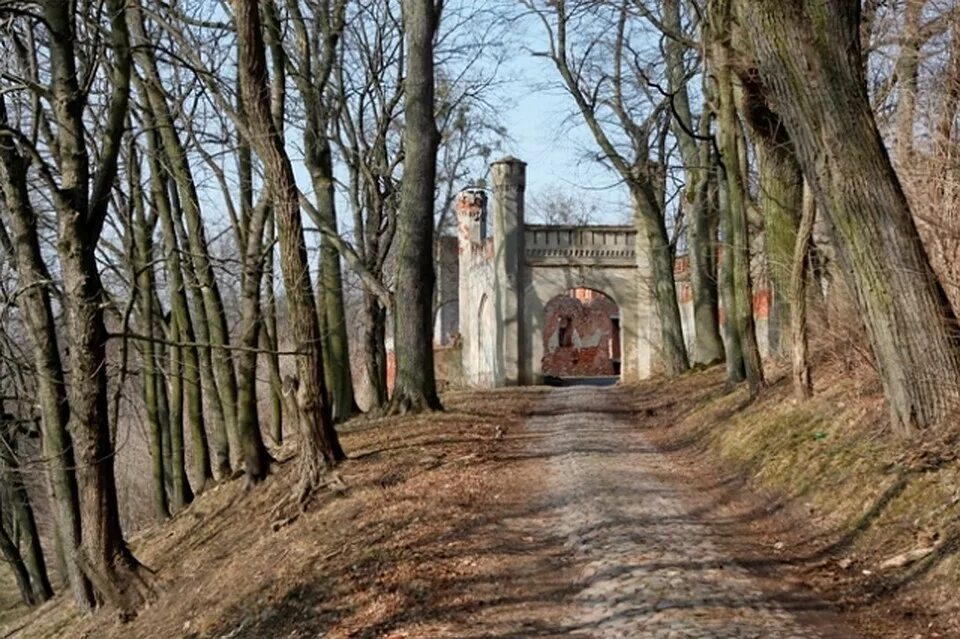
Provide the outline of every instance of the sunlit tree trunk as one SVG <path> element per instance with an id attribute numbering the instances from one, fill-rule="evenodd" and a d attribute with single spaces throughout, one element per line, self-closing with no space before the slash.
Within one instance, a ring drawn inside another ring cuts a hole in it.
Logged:
<path id="1" fill-rule="evenodd" d="M 73 440 L 68 429 L 69 412 L 64 371 L 50 294 L 52 279 L 44 261 L 40 245 L 36 215 L 30 202 L 27 180 L 27 164 L 8 137 L 0 137 L 0 165 L 6 212 L 9 216 L 19 287 L 23 292 L 17 299 L 27 327 L 36 374 L 37 400 L 40 415 L 41 443 L 46 462 L 47 480 L 52 502 L 58 551 L 76 602 L 83 607 L 93 605 L 93 595 L 90 584 L 79 568 L 77 557 L 80 541 L 80 517 L 76 478 Z M 5 102 L 0 93 L 0 125 L 9 126 Z"/>
<path id="2" fill-rule="evenodd" d="M 131 3 L 130 20 L 131 31 L 136 44 L 135 57 L 143 78 L 143 90 L 160 136 L 167 169 L 177 187 L 173 211 L 183 213 L 188 231 L 189 251 L 197 281 L 205 319 L 204 325 L 209 334 L 209 343 L 213 346 L 211 355 L 226 431 L 226 438 L 215 434 L 214 441 L 217 446 L 215 452 L 219 475 L 228 474 L 229 451 L 224 450 L 224 441 L 236 448 L 237 432 L 237 381 L 230 351 L 230 338 L 221 291 L 212 266 L 197 188 L 188 157 L 169 106 L 167 94 L 154 54 L 154 49 L 145 32 L 140 0 Z M 201 465 L 203 475 L 200 486 L 213 476 L 208 463 Z M 210 402 L 216 401 L 217 397 L 209 397 Z"/>
<path id="3" fill-rule="evenodd" d="M 433 42 L 439 20 L 438 10 L 432 0 L 404 0 L 404 25 L 407 50 L 407 74 L 405 79 L 404 168 L 399 209 L 396 252 L 397 270 L 394 316 L 394 339 L 397 373 L 390 409 L 394 413 L 440 409 L 440 403 L 436 390 L 433 356 L 432 306 L 435 275 L 433 265 L 433 209 L 436 179 L 436 161 L 439 138 L 434 115 L 434 71 Z"/>
<path id="4" fill-rule="evenodd" d="M 719 362 L 725 357 L 719 326 L 718 294 L 716 266 L 716 209 L 710 206 L 710 173 L 711 169 L 710 120 L 708 113 L 701 114 L 699 122 L 695 122 L 691 110 L 684 59 L 685 46 L 678 37 L 683 33 L 680 14 L 680 0 L 663 0 L 664 24 L 670 32 L 664 40 L 665 60 L 673 108 L 672 131 L 677 140 L 685 168 L 686 184 L 685 209 L 687 213 L 687 231 L 690 278 L 693 297 L 694 317 L 694 346 L 691 360 L 701 364 Z"/>
<path id="5" fill-rule="evenodd" d="M 235 18 L 239 45 L 238 64 L 243 91 L 248 110 L 252 145 L 263 163 L 266 180 L 277 221 L 284 283 L 287 296 L 294 348 L 298 351 L 296 389 L 300 434 L 301 500 L 322 484 L 322 472 L 344 457 L 332 420 L 326 394 L 321 337 L 319 329 L 300 212 L 299 193 L 290 161 L 280 135 L 273 122 L 262 26 L 257 3 L 250 0 L 234 0 Z"/>
<path id="6" fill-rule="evenodd" d="M 711 70 L 717 84 L 719 139 L 719 145 L 724 164 L 723 174 L 726 185 L 726 209 L 723 213 L 728 219 L 728 249 L 731 253 L 733 306 L 726 309 L 737 326 L 742 349 L 745 375 L 753 395 L 764 385 L 762 365 L 756 337 L 750 267 L 750 247 L 746 205 L 746 182 L 740 164 L 742 139 L 739 134 L 740 127 L 735 102 L 730 55 L 731 19 L 729 2 L 725 0 L 712 2 L 710 11 L 712 45 Z"/>
<path id="7" fill-rule="evenodd" d="M 827 0 L 795 2 L 740 2 L 738 6 L 770 104 L 776 104 L 793 141 L 805 175 L 814 190 L 818 207 L 830 222 L 839 253 L 849 271 L 896 428 L 905 433 L 935 425 L 957 405 L 960 361 L 956 318 L 930 266 L 904 194 L 878 132 L 867 97 L 859 44 L 860 2 L 856 0 Z"/>
<path id="8" fill-rule="evenodd" d="M 790 280 L 792 364 L 794 395 L 798 401 L 803 401 L 812 397 L 812 378 L 808 352 L 807 308 L 807 291 L 813 230 L 816 214 L 816 205 L 810 187 L 804 186 L 802 215 L 797 233 Z"/>
<path id="9" fill-rule="evenodd" d="M 155 321 L 158 309 L 154 305 L 156 294 L 153 258 L 153 233 L 158 216 L 154 209 L 148 222 L 143 197 L 139 160 L 135 148 L 131 145 L 128 161 L 128 173 L 130 192 L 134 213 L 131 220 L 132 226 L 128 231 L 133 235 L 132 257 L 133 279 L 137 285 L 136 289 L 140 333 L 146 338 L 139 343 L 142 375 L 141 386 L 148 426 L 155 515 L 160 522 L 170 515 L 167 497 L 164 464 L 162 426 L 160 417 L 154 340 L 155 336 Z"/>
<path id="10" fill-rule="evenodd" d="M 115 179 L 122 131 L 127 115 L 131 71 L 130 44 L 127 28 L 125 0 L 111 0 L 106 4 L 111 20 L 110 41 L 113 55 L 110 73 L 111 92 L 97 174 L 91 173 L 83 120 L 85 95 L 79 87 L 74 47 L 76 17 L 68 6 L 57 2 L 44 5 L 44 16 L 50 36 L 53 111 L 59 134 L 60 184 L 61 195 L 57 199 L 58 251 L 62 273 L 66 331 L 70 341 L 69 429 L 75 442 L 82 542 L 76 559 L 94 587 L 100 601 L 115 606 L 125 614 L 134 614 L 145 598 L 139 571 L 140 565 L 127 546 L 121 530 L 114 469 L 114 454 L 109 425 L 106 346 L 107 334 L 104 318 L 105 298 L 95 252 L 109 204 L 109 191 Z"/>
<path id="11" fill-rule="evenodd" d="M 168 336 L 170 340 L 168 377 L 170 422 L 171 476 L 172 489 L 169 497 L 170 505 L 175 512 L 192 501 L 194 494 L 189 482 L 185 465 L 184 418 L 194 439 L 194 455 L 199 468 L 198 477 L 201 482 L 205 480 L 209 466 L 204 427 L 202 399 L 202 372 L 200 356 L 196 347 L 193 321 L 186 293 L 179 245 L 167 187 L 167 177 L 161 154 L 159 135 L 153 130 L 147 130 L 147 159 L 150 170 L 150 202 L 160 221 L 164 245 L 163 249 L 171 311 Z M 152 114 L 148 108 L 143 108 L 141 112 L 148 129 L 153 122 Z"/>

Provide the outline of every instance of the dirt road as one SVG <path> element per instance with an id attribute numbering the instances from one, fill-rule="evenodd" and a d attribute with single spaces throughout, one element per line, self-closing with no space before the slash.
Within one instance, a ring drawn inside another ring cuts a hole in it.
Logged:
<path id="1" fill-rule="evenodd" d="M 810 594 L 779 584 L 776 572 L 776 548 L 758 548 L 742 537 L 744 513 L 733 513 L 718 501 L 718 488 L 686 482 L 681 470 L 647 440 L 642 419 L 620 407 L 617 389 L 570 388 L 553 390 L 538 402 L 518 437 L 523 441 L 519 456 L 540 466 L 540 489 L 527 497 L 533 505 L 528 512 L 500 522 L 510 538 L 528 542 L 532 547 L 564 546 L 570 587 L 554 582 L 550 599 L 528 607 L 524 627 L 506 631 L 503 624 L 503 606 L 494 606 L 475 617 L 477 631 L 490 625 L 505 629 L 495 636 L 551 636 L 695 638 L 749 637 L 764 638 L 857 637 Z"/>

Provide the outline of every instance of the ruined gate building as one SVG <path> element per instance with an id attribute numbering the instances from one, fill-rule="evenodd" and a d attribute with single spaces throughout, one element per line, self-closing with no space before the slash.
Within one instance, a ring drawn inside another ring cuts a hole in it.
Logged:
<path id="1" fill-rule="evenodd" d="M 645 238 L 632 226 L 570 226 L 526 224 L 524 219 L 525 163 L 509 156 L 492 165 L 492 192 L 489 198 L 484 190 L 472 189 L 460 193 L 456 205 L 458 221 L 458 307 L 457 320 L 461 343 L 460 352 L 463 382 L 480 386 L 494 386 L 542 383 L 547 302 L 574 289 L 593 289 L 611 298 L 620 311 L 613 324 L 620 332 L 618 343 L 620 372 L 624 381 L 647 378 L 659 369 L 660 329 L 650 286 L 651 275 Z M 692 302 L 688 283 L 680 267 L 677 284 L 685 337 L 689 348 L 692 342 Z M 761 348 L 765 350 L 766 332 L 758 326 Z M 757 318 L 765 324 L 765 311 Z"/>
<path id="2" fill-rule="evenodd" d="M 630 226 L 561 226 L 527 225 L 524 220 L 525 163 L 509 156 L 492 165 L 492 198 L 480 190 L 462 191 L 457 202 L 459 269 L 459 325 L 463 376 L 468 383 L 485 386 L 541 383 L 543 379 L 541 364 L 544 354 L 545 307 L 550 300 L 575 288 L 590 288 L 606 294 L 619 307 L 621 373 L 624 379 L 641 379 L 654 372 L 659 333 L 648 287 L 644 284 L 649 280 L 643 246 L 635 229 Z"/>

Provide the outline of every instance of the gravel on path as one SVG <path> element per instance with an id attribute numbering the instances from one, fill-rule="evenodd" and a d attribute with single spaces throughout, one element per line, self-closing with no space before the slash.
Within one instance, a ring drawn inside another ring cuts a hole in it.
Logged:
<path id="1" fill-rule="evenodd" d="M 709 503 L 711 494 L 683 481 L 678 467 L 646 440 L 641 417 L 619 408 L 616 389 L 569 388 L 552 390 L 534 410 L 525 425 L 526 455 L 544 460 L 543 494 L 533 496 L 550 516 L 511 522 L 532 539 L 548 536 L 563 539 L 580 575 L 569 601 L 558 609 L 566 635 L 605 638 L 853 638 L 858 636 L 814 596 L 777 581 L 775 566 L 761 573 L 740 565 L 730 547 L 731 528 L 717 525 L 717 512 Z"/>

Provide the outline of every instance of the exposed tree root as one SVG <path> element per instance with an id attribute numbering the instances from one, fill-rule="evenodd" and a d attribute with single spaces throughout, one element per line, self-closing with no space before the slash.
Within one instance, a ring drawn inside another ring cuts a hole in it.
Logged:
<path id="1" fill-rule="evenodd" d="M 77 553 L 76 560 L 81 570 L 93 586 L 99 604 L 109 606 L 117 610 L 121 622 L 126 622 L 135 618 L 139 610 L 156 596 L 154 588 L 150 585 L 141 572 L 142 565 L 128 552 L 114 558 L 110 564 L 102 569 L 94 566 L 82 550 Z"/>
<path id="2" fill-rule="evenodd" d="M 397 389 L 389 403 L 384 410 L 384 415 L 389 416 L 400 416 L 410 414 L 416 414 L 442 411 L 443 407 L 438 398 L 434 397 L 429 397 L 422 393 Z"/>
<path id="3" fill-rule="evenodd" d="M 320 490 L 329 489 L 338 493 L 347 491 L 347 485 L 340 474 L 329 470 L 323 470 L 318 474 L 302 474 L 293 494 L 284 499 L 275 506 L 271 514 L 272 521 L 271 528 L 275 532 L 295 522 L 307 509 L 311 500 Z M 292 513 L 284 515 L 284 512 L 293 509 Z"/>

